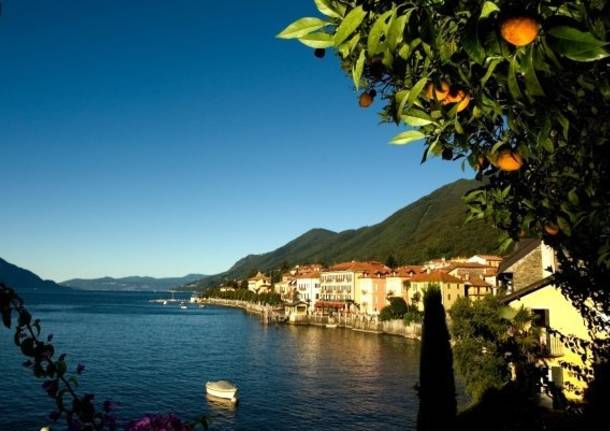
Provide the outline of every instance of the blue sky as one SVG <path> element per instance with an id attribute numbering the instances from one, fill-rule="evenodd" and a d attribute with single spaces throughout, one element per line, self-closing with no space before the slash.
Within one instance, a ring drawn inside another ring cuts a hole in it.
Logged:
<path id="1" fill-rule="evenodd" d="M 77 277 L 141 275 L 163 276 L 221 272 L 245 254 L 269 251 L 314 227 L 340 230 L 379 222 L 394 211 L 446 183 L 465 176 L 458 165 L 436 160 L 420 165 L 422 143 L 400 148 L 386 143 L 399 129 L 393 125 L 378 125 L 377 104 L 368 110 L 360 109 L 350 80 L 342 73 L 333 55 L 317 60 L 311 50 L 294 41 L 280 41 L 273 36 L 300 16 L 315 15 L 313 0 L 273 0 L 214 2 L 199 0 L 78 0 L 4 0 L 0 28 L 0 163 L 3 181 L 0 187 L 0 257 L 57 281 Z"/>

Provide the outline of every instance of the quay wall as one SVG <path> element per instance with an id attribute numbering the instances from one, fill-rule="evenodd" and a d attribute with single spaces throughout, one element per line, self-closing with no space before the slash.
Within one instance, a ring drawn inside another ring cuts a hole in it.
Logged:
<path id="1" fill-rule="evenodd" d="M 420 339 L 421 335 L 421 324 L 417 323 L 412 323 L 406 327 L 402 320 L 379 321 L 376 317 L 354 314 L 342 314 L 335 317 L 312 314 L 307 315 L 289 316 L 284 315 L 284 310 L 282 306 L 273 306 L 253 303 L 245 301 L 230 300 L 215 298 L 206 298 L 201 301 L 206 304 L 238 308 L 242 309 L 247 312 L 260 315 L 264 323 L 275 322 L 279 322 L 296 325 L 325 327 L 328 325 L 335 325 L 340 328 L 345 328 L 357 331 L 375 334 L 386 334 L 400 336 L 415 339 Z"/>

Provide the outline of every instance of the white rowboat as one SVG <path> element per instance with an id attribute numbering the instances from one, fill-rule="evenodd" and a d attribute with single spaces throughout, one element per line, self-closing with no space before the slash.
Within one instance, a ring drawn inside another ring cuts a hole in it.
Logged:
<path id="1" fill-rule="evenodd" d="M 237 398 L 238 387 L 234 384 L 228 381 L 224 380 L 218 381 L 210 381 L 205 384 L 207 394 L 218 398 L 227 399 L 236 402 Z"/>

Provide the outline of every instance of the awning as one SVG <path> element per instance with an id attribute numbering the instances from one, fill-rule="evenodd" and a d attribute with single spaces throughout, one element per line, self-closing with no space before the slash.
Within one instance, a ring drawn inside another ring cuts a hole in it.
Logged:
<path id="1" fill-rule="evenodd" d="M 339 309 L 344 308 L 348 308 L 349 303 L 347 302 L 335 301 L 317 301 L 315 306 L 317 307 L 315 308 L 334 308 Z"/>

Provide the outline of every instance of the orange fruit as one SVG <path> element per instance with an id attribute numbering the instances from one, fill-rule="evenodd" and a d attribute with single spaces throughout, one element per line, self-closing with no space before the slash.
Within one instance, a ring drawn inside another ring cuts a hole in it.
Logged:
<path id="1" fill-rule="evenodd" d="M 559 227 L 553 223 L 548 223 L 544 225 L 544 229 L 547 234 L 551 236 L 554 236 L 558 234 L 559 232 Z"/>
<path id="2" fill-rule="evenodd" d="M 471 99 L 471 97 L 469 94 L 465 94 L 465 95 L 459 103 L 458 102 L 457 108 L 457 112 L 460 112 L 467 108 Z"/>
<path id="3" fill-rule="evenodd" d="M 360 95 L 359 100 L 359 106 L 363 108 L 367 108 L 372 105 L 373 101 L 373 96 L 367 92 L 365 92 Z"/>
<path id="4" fill-rule="evenodd" d="M 519 170 L 523 164 L 523 160 L 519 153 L 513 151 L 508 149 L 500 151 L 495 161 L 496 166 L 503 171 L 510 172 Z"/>
<path id="5" fill-rule="evenodd" d="M 446 97 L 442 101 L 443 104 L 458 103 L 457 111 L 460 112 L 467 108 L 471 99 L 471 96 L 461 89 L 454 90 L 450 91 Z"/>
<path id="6" fill-rule="evenodd" d="M 500 32 L 503 39 L 513 45 L 518 47 L 527 45 L 533 42 L 537 38 L 540 27 L 539 23 L 534 19 L 530 17 L 510 17 L 501 22 L 500 27 Z"/>
<path id="7" fill-rule="evenodd" d="M 436 87 L 434 83 L 430 82 L 427 86 L 426 91 L 426 98 L 431 99 L 435 96 L 436 100 L 441 101 L 445 99 L 449 93 L 449 84 L 443 79 L 440 84 L 440 88 Z"/>

